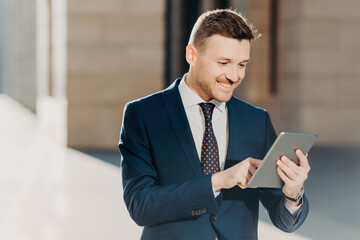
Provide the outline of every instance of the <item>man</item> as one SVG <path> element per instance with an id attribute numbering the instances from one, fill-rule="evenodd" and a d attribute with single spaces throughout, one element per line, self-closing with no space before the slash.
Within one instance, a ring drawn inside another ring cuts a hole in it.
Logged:
<path id="1" fill-rule="evenodd" d="M 304 221 L 308 212 L 308 202 L 303 193 L 303 185 L 310 169 L 307 158 L 300 150 L 296 151 L 301 166 L 296 165 L 285 156 L 278 160 L 278 174 L 285 183 L 283 189 L 255 188 L 248 188 L 247 183 L 276 138 L 268 113 L 262 109 L 254 107 L 232 96 L 235 89 L 245 77 L 245 70 L 250 58 L 250 43 L 254 38 L 253 30 L 241 15 L 231 10 L 214 10 L 201 15 L 194 26 L 186 51 L 186 59 L 190 66 L 189 70 L 182 79 L 178 79 L 167 89 L 144 98 L 128 103 L 125 108 L 119 146 L 122 157 L 122 172 L 124 192 L 124 199 L 130 215 L 137 224 L 144 227 L 141 239 L 177 239 L 182 240 L 207 239 L 257 239 L 257 230 L 259 201 L 264 205 L 274 225 L 283 231 L 291 232 L 297 229 Z"/>

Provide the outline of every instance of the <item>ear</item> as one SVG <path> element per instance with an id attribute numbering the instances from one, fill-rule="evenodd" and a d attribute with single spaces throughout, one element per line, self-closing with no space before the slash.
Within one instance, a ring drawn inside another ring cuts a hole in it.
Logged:
<path id="1" fill-rule="evenodd" d="M 194 65 L 196 58 L 197 50 L 196 50 L 194 45 L 193 44 L 189 44 L 188 46 L 187 44 L 186 51 L 186 60 L 189 64 L 190 65 Z"/>

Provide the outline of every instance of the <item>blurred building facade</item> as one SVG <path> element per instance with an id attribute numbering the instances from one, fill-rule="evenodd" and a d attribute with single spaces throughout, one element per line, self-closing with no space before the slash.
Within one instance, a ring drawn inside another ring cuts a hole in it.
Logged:
<path id="1" fill-rule="evenodd" d="M 253 104 L 268 109 L 277 132 L 284 131 L 313 132 L 320 135 L 319 144 L 336 145 L 360 145 L 360 131 L 356 125 L 360 118 L 360 98 L 356 95 L 360 85 L 360 68 L 356 67 L 359 58 L 360 23 L 359 2 L 354 0 L 339 1 L 331 0 L 310 1 L 306 0 L 234 0 L 230 1 L 214 0 L 151 0 L 126 1 L 122 0 L 32 0 L 0 0 L 0 90 L 18 101 L 36 113 L 40 125 L 57 141 L 79 149 L 93 149 L 116 150 L 125 103 L 163 89 L 186 72 L 188 67 L 184 59 L 185 48 L 193 23 L 202 12 L 208 9 L 231 7 L 243 13 L 257 28 L 262 36 L 253 43 L 252 53 L 246 79 L 236 92 L 237 96 Z"/>

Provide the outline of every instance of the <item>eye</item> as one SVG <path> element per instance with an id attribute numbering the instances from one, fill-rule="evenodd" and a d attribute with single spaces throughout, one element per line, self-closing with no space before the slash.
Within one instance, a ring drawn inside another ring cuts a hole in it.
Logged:
<path id="1" fill-rule="evenodd" d="M 247 64 L 245 63 L 240 63 L 239 66 L 242 67 L 246 67 Z"/>
<path id="2" fill-rule="evenodd" d="M 228 62 L 218 62 L 219 65 L 225 66 L 227 63 Z"/>

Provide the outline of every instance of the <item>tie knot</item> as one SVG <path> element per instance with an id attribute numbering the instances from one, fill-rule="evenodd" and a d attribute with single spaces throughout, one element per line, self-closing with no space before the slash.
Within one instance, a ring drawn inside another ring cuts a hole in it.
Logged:
<path id="1" fill-rule="evenodd" d="M 215 105 L 211 103 L 201 103 L 198 105 L 200 105 L 204 114 L 204 116 L 206 121 L 211 121 L 212 116 Z"/>

